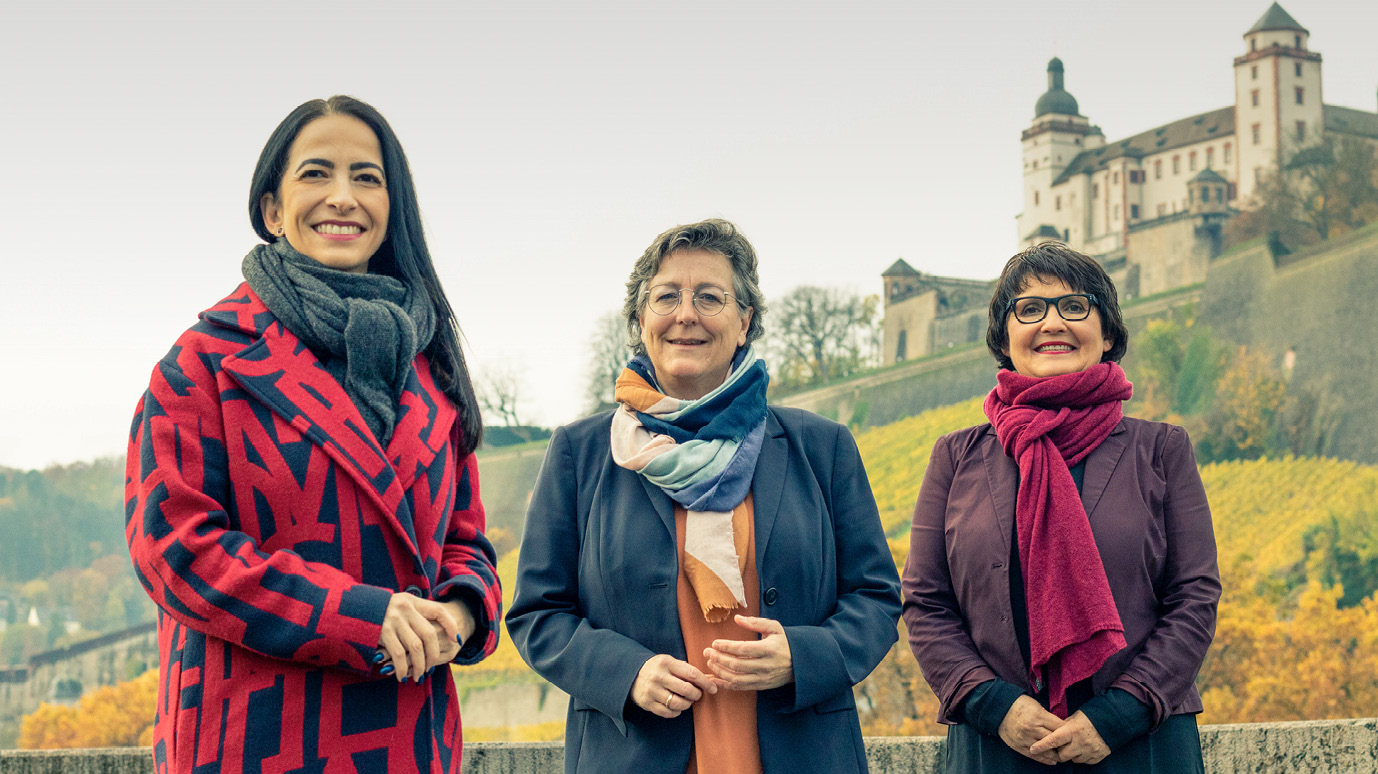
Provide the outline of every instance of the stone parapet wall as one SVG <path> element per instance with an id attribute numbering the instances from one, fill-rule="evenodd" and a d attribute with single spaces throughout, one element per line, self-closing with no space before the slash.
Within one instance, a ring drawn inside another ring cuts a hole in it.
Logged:
<path id="1" fill-rule="evenodd" d="M 1206 726 L 1200 732 L 1207 774 L 1294 774 L 1378 774 L 1378 719 L 1362 719 Z M 148 747 L 59 751 L 0 751 L 0 771 L 10 774 L 152 774 L 153 768 Z M 563 771 L 563 743 L 473 743 L 465 745 L 463 767 L 465 774 L 557 774 Z M 941 737 L 874 737 L 865 739 L 871 774 L 939 774 L 943 760 Z"/>

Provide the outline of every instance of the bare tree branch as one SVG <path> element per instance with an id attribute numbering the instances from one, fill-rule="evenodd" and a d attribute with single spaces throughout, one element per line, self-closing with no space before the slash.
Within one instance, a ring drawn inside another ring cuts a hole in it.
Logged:
<path id="1" fill-rule="evenodd" d="M 632 355 L 626 344 L 626 324 L 619 309 L 606 313 L 598 318 L 593 334 L 589 341 L 589 357 L 585 393 L 588 413 L 602 409 L 614 402 L 614 384 Z"/>
<path id="2" fill-rule="evenodd" d="M 772 306 L 773 365 L 777 382 L 783 386 L 800 386 L 827 383 L 850 375 L 872 365 L 877 353 L 875 328 L 878 303 L 877 297 L 864 297 L 836 288 L 800 285 Z"/>
<path id="3" fill-rule="evenodd" d="M 494 420 L 499 421 L 507 427 L 515 427 L 523 425 L 518 416 L 518 403 L 522 385 L 521 370 L 509 363 L 487 365 L 483 368 L 477 380 L 477 396 L 481 409 Z"/>

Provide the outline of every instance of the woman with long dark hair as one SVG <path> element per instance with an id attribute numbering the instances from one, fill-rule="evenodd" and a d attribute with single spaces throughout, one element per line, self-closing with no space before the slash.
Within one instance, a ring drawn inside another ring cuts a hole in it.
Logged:
<path id="1" fill-rule="evenodd" d="M 250 222 L 263 241 L 243 259 L 244 284 L 206 311 L 156 366 L 131 428 L 126 489 L 127 535 L 137 574 L 159 608 L 160 688 L 153 751 L 158 771 L 276 772 L 322 770 L 458 772 L 461 760 L 458 703 L 448 663 L 475 663 L 494 650 L 501 599 L 492 547 L 485 537 L 473 452 L 481 437 L 479 410 L 458 340 L 456 321 L 427 249 L 407 159 L 392 129 L 374 107 L 347 96 L 302 103 L 271 134 L 253 175 L 249 200 Z"/>

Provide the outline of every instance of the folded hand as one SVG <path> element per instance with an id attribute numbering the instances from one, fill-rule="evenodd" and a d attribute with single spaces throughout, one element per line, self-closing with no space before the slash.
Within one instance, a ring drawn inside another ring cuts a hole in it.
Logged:
<path id="1" fill-rule="evenodd" d="M 777 620 L 737 615 L 734 619 L 739 626 L 760 635 L 760 640 L 742 640 L 717 639 L 704 652 L 709 668 L 718 682 L 728 689 L 744 691 L 752 690 L 757 691 L 778 687 L 794 682 L 791 651 L 783 627 Z"/>

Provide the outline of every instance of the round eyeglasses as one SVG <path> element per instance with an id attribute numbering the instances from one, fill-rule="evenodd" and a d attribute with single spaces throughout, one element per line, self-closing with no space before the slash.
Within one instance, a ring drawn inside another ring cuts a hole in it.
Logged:
<path id="1" fill-rule="evenodd" d="M 653 312 L 661 316 L 672 314 L 679 307 L 684 293 L 688 292 L 692 294 L 692 303 L 696 311 L 702 316 L 711 317 L 720 313 L 726 306 L 731 294 L 715 286 L 704 286 L 697 289 L 687 288 L 677 288 L 671 285 L 659 285 L 651 288 L 648 294 L 647 307 Z"/>
<path id="2" fill-rule="evenodd" d="M 1050 306 L 1055 306 L 1061 318 L 1065 321 L 1078 321 L 1086 319 L 1097 303 L 1096 295 L 1087 293 L 1075 293 L 1052 298 L 1031 296 L 1017 297 L 1009 301 L 1006 308 L 1006 314 L 1012 312 L 1016 320 L 1025 324 L 1035 324 L 1045 319 Z"/>

